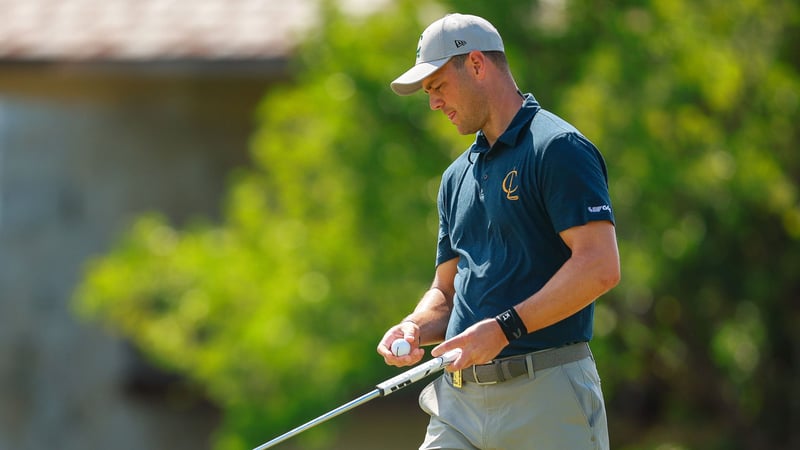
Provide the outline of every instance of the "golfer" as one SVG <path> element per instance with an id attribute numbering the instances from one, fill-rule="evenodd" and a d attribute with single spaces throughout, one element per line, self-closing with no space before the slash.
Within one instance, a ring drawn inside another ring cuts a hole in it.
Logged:
<path id="1" fill-rule="evenodd" d="M 521 94 L 509 69 L 500 35 L 488 21 L 472 15 L 450 14 L 429 25 L 419 39 L 415 65 L 392 82 L 390 87 L 401 96 L 423 90 L 428 96 L 431 109 L 441 111 L 461 134 L 475 134 L 475 142 L 444 171 L 438 196 L 439 227 L 435 274 L 432 285 L 409 316 L 388 330 L 376 349 L 393 366 L 414 365 L 424 357 L 423 345 L 440 344 L 430 351 L 434 357 L 458 347 L 463 351 L 443 375 L 422 390 L 419 404 L 431 417 L 421 449 L 579 450 L 609 448 L 605 407 L 595 363 L 587 342 L 592 338 L 594 301 L 619 282 L 620 268 L 605 163 L 597 148 L 573 126 L 540 106 L 532 94 Z M 411 343 L 411 353 L 397 358 L 388 347 L 399 337 Z"/>

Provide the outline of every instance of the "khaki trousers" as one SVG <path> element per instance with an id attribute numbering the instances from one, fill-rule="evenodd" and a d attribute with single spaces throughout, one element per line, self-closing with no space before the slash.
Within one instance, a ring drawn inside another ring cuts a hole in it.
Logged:
<path id="1" fill-rule="evenodd" d="M 421 450 L 436 449 L 461 450 L 577 450 L 588 449 L 609 450 L 609 443 L 605 408 L 599 378 L 593 358 L 588 357 L 581 360 L 542 370 L 530 375 L 523 375 L 508 381 L 491 385 L 483 385 L 465 382 L 461 388 L 455 388 L 448 373 L 441 376 L 424 388 L 420 395 L 420 406 L 431 418 Z"/>

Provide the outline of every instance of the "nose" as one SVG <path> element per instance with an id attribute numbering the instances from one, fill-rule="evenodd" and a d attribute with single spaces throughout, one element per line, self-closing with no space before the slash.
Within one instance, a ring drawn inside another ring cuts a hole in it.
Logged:
<path id="1" fill-rule="evenodd" d="M 444 103 L 440 96 L 432 93 L 430 94 L 429 95 L 429 103 L 430 109 L 435 110 L 441 109 Z"/>

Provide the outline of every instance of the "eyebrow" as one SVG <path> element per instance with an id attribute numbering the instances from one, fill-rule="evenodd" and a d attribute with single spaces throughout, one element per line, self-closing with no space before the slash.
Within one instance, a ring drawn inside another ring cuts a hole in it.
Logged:
<path id="1" fill-rule="evenodd" d="M 439 80 L 439 76 L 435 73 L 428 78 L 426 83 L 424 80 L 421 87 L 425 93 L 429 93 L 429 91 Z"/>

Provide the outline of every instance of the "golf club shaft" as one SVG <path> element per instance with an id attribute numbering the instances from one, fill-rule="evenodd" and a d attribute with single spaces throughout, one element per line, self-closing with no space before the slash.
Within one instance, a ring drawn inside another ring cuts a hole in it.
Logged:
<path id="1" fill-rule="evenodd" d="M 263 450 L 274 446 L 306 430 L 322 423 L 371 400 L 381 396 L 381 392 L 378 388 L 331 411 L 284 434 L 275 438 L 268 442 L 254 449 L 255 450 Z"/>
<path id="2" fill-rule="evenodd" d="M 442 369 L 454 361 L 461 353 L 459 348 L 448 352 L 423 364 L 419 365 L 377 385 L 375 389 L 364 395 L 343 405 L 270 441 L 252 450 L 265 450 L 309 429 L 375 398 L 388 395 L 426 377 L 427 376 Z"/>
<path id="3" fill-rule="evenodd" d="M 381 395 L 385 396 L 390 394 L 422 379 L 435 372 L 441 370 L 454 361 L 461 353 L 461 349 L 454 349 L 438 357 L 421 364 L 377 385 L 377 389 L 381 391 Z"/>

